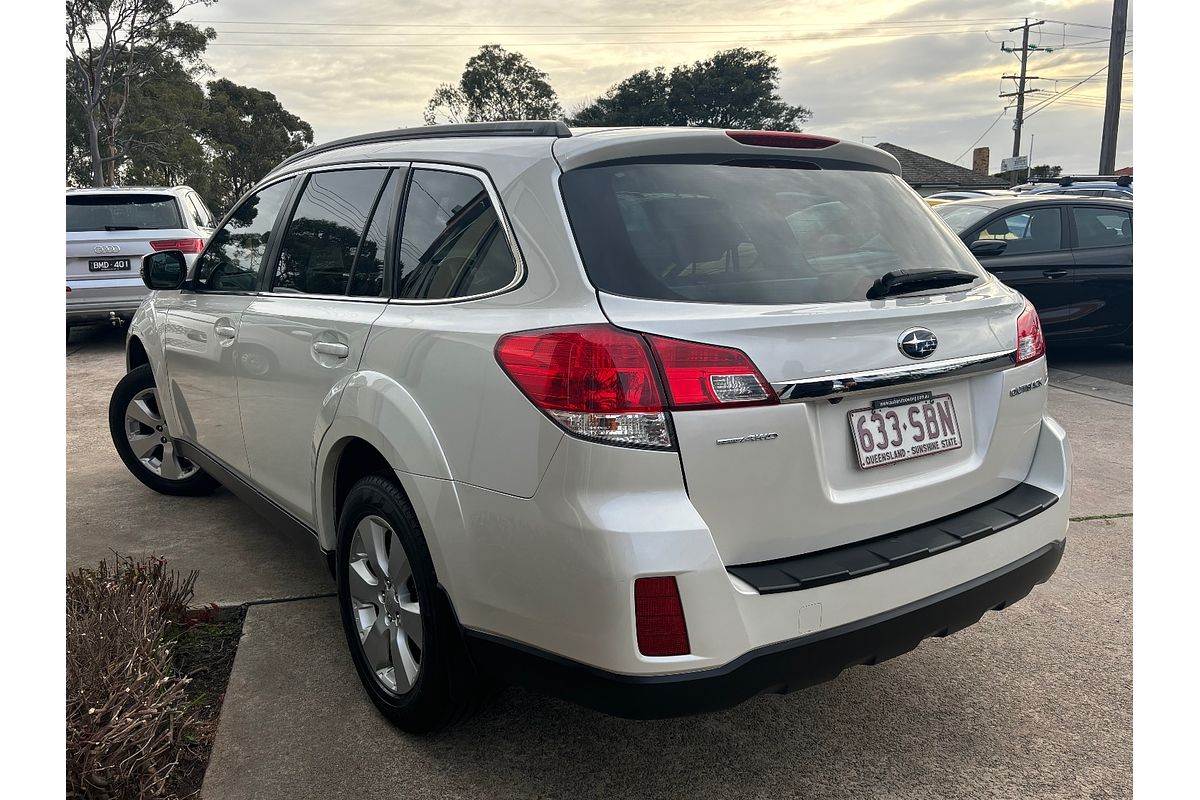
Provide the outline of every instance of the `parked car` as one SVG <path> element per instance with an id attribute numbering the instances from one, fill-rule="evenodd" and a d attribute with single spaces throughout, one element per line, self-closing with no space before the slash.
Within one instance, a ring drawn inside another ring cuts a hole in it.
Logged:
<path id="1" fill-rule="evenodd" d="M 934 210 L 957 232 L 987 270 L 1026 296 L 1037 307 L 1045 336 L 1052 340 L 1133 343 L 1132 295 L 1133 291 L 1132 201 L 1030 193 L 1014 199 L 964 201 L 940 206 Z"/>
<path id="2" fill-rule="evenodd" d="M 164 494 L 204 494 L 221 482 L 282 526 L 305 532 L 329 559 L 351 658 L 367 694 L 384 715 L 409 732 L 433 730 L 465 715 L 487 684 L 524 684 L 619 716 L 653 718 L 728 708 L 758 693 L 791 691 L 905 652 L 927 637 L 947 635 L 1019 599 L 1054 572 L 1064 550 L 1071 487 L 1070 452 L 1064 431 L 1046 412 L 1047 370 L 1038 315 L 1022 296 L 991 277 L 899 177 L 899 163 L 880 149 L 809 134 L 701 129 L 572 129 L 554 121 L 428 127 L 366 135 L 311 148 L 281 163 L 232 210 L 191 270 L 177 251 L 151 254 L 142 271 L 152 292 L 129 328 L 126 374 L 111 396 L 110 427 L 116 450 L 137 479 Z"/>
<path id="3" fill-rule="evenodd" d="M 128 322 L 148 292 L 139 275 L 143 258 L 150 253 L 167 250 L 181 250 L 189 264 L 194 262 L 215 226 L 213 216 L 197 193 L 188 186 L 170 187 L 113 187 L 66 190 L 66 315 L 68 331 L 75 324 L 103 321 Z"/>
<path id="4" fill-rule="evenodd" d="M 1021 194 L 1046 194 L 1071 195 L 1133 200 L 1132 176 L 1065 176 L 1060 178 L 1044 179 L 1036 179 L 1032 182 L 1015 187 L 1015 191 Z"/>
<path id="5" fill-rule="evenodd" d="M 1003 189 L 979 189 L 977 190 L 956 190 L 940 192 L 926 196 L 926 201 L 933 200 L 954 201 L 968 199 L 996 197 L 1011 197 L 1016 196 L 1017 192 Z"/>

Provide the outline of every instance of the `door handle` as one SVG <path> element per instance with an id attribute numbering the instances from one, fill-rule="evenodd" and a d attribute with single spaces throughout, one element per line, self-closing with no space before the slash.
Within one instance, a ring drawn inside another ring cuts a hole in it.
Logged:
<path id="1" fill-rule="evenodd" d="M 346 344 L 335 342 L 317 341 L 312 344 L 312 349 L 314 353 L 321 355 L 327 355 L 339 358 L 346 358 L 349 354 L 349 348 Z"/>
<path id="2" fill-rule="evenodd" d="M 233 325 L 219 324 L 214 327 L 214 330 L 217 336 L 226 339 L 233 339 L 236 335 L 236 329 Z"/>
<path id="3" fill-rule="evenodd" d="M 1042 272 L 1043 276 L 1049 279 L 1057 279 L 1068 275 L 1070 271 L 1063 269 L 1058 269 L 1056 270 L 1046 270 Z"/>

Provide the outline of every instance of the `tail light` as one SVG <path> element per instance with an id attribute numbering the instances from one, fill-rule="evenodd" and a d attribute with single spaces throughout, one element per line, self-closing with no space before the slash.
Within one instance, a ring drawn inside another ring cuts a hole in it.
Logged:
<path id="1" fill-rule="evenodd" d="M 184 238 L 182 239 L 158 240 L 150 240 L 150 244 L 154 251 L 159 251 L 176 250 L 185 253 L 198 253 L 202 252 L 204 245 L 204 240 L 200 238 Z"/>
<path id="2" fill-rule="evenodd" d="M 799 149 L 822 149 L 839 143 L 838 139 L 816 135 L 792 132 L 743 130 L 725 131 L 729 137 L 742 144 L 758 146 Z"/>
<path id="3" fill-rule="evenodd" d="M 670 408 L 691 410 L 722 407 L 732 404 L 773 404 L 779 401 L 770 385 L 745 353 L 737 349 L 683 341 L 650 335 L 648 339 L 658 359 L 665 380 Z"/>
<path id="4" fill-rule="evenodd" d="M 68 293 L 72 292 L 72 288 L 68 285 L 66 285 L 66 293 Z"/>
<path id="5" fill-rule="evenodd" d="M 1046 344 L 1040 323 L 1040 319 L 1033 305 L 1026 301 L 1026 305 L 1017 322 L 1017 343 L 1016 364 L 1018 365 L 1032 361 L 1046 354 Z"/>
<path id="6" fill-rule="evenodd" d="M 674 576 L 636 578 L 634 585 L 635 614 L 638 649 L 644 656 L 676 656 L 690 653 L 689 639 L 676 579 Z"/>
<path id="7" fill-rule="evenodd" d="M 741 350 L 635 333 L 606 325 L 587 325 L 513 333 L 500 338 L 495 349 L 496 360 L 518 387 L 539 408 L 570 433 L 589 440 L 620 445 L 670 450 L 674 445 L 667 418 L 667 410 L 697 410 L 731 406 L 777 404 L 777 395 L 749 358 Z"/>

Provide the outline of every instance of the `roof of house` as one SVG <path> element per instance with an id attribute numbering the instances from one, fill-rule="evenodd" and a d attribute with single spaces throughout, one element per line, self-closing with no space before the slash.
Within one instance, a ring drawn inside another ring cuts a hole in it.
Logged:
<path id="1" fill-rule="evenodd" d="M 900 162 L 903 179 L 910 185 L 915 187 L 976 188 L 1008 188 L 1009 181 L 977 173 L 969 169 L 889 143 L 885 142 L 876 146 L 891 154 Z"/>

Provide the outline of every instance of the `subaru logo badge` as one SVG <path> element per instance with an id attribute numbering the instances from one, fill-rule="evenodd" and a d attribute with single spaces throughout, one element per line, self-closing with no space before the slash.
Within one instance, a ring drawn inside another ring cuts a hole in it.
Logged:
<path id="1" fill-rule="evenodd" d="M 904 331 L 898 338 L 898 347 L 903 354 L 912 359 L 924 359 L 933 354 L 937 347 L 938 341 L 932 331 L 922 327 L 915 327 Z"/>

